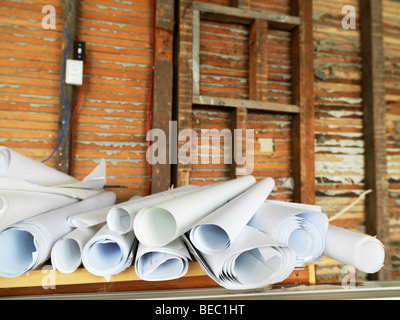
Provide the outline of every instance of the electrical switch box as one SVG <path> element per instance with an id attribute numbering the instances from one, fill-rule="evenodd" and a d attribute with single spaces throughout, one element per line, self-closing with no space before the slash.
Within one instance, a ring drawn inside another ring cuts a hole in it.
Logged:
<path id="1" fill-rule="evenodd" d="M 65 82 L 68 84 L 75 85 L 79 86 L 82 85 L 83 77 L 83 62 L 84 61 L 80 60 L 67 59 L 66 63 L 66 67 Z"/>
<path id="2" fill-rule="evenodd" d="M 85 42 L 81 41 L 74 41 L 73 55 L 73 59 L 76 60 L 80 60 L 84 61 L 85 59 Z"/>

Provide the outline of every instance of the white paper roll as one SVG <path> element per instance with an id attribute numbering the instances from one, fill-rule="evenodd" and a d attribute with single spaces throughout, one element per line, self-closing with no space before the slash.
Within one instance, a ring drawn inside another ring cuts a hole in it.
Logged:
<path id="1" fill-rule="evenodd" d="M 87 228 L 101 224 L 102 226 L 105 222 L 106 224 L 106 219 L 109 212 L 115 205 L 114 205 L 87 212 L 86 212 L 82 214 L 73 216 L 68 218 L 68 223 L 69 223 L 71 227 L 80 228 Z"/>
<path id="2" fill-rule="evenodd" d="M 213 254 L 227 249 L 240 233 L 252 217 L 269 195 L 275 186 L 275 181 L 271 178 L 266 178 L 247 190 L 203 219 L 193 227 L 190 233 L 190 239 L 196 248 L 207 254 Z"/>
<path id="3" fill-rule="evenodd" d="M 288 246 L 277 241 L 256 229 L 246 225 L 231 246 L 225 250 L 217 254 L 210 255 L 202 253 L 193 246 L 186 236 L 183 237 L 188 245 L 191 252 L 209 276 L 222 286 L 228 289 L 237 290 L 252 289 L 264 287 L 268 285 L 280 282 L 287 278 L 294 269 L 296 260 L 294 252 Z"/>
<path id="4" fill-rule="evenodd" d="M 326 234 L 329 222 L 327 217 L 324 213 L 316 211 L 306 211 L 311 208 L 306 204 L 303 209 L 302 205 L 275 201 L 271 202 L 267 200 L 260 207 L 248 224 L 269 235 L 276 240 L 289 246 L 296 254 L 297 265 L 301 266 L 305 263 L 316 261 L 322 253 L 325 247 Z"/>
<path id="5" fill-rule="evenodd" d="M 27 181 L 31 183 L 46 186 L 52 186 L 62 184 L 67 184 L 79 182 L 80 181 L 66 174 L 56 170 L 40 162 L 27 157 L 4 146 L 0 146 L 0 176 L 3 176 Z"/>
<path id="6" fill-rule="evenodd" d="M 78 199 L 68 197 L 63 195 L 34 192 L 8 190 L 0 190 L 0 230 L 1 230 L 13 224 L 18 222 L 54 209 L 60 208 L 79 201 Z"/>
<path id="7" fill-rule="evenodd" d="M 56 269 L 62 273 L 72 273 L 81 265 L 82 261 L 82 252 L 83 248 L 88 241 L 92 238 L 99 229 L 99 227 L 91 227 L 85 228 L 75 229 L 65 236 L 57 241 L 53 247 L 51 251 L 51 260 L 53 268 Z"/>
<path id="8" fill-rule="evenodd" d="M 190 255 L 185 245 L 179 237 L 164 247 L 148 247 L 140 243 L 139 242 L 135 260 L 135 269 L 138 276 L 142 279 L 148 281 L 165 281 L 179 278 L 185 275 L 188 269 L 188 261 Z"/>
<path id="9" fill-rule="evenodd" d="M 73 215 L 103 207 L 114 203 L 116 198 L 114 192 L 104 192 L 93 197 L 78 202 L 37 216 L 12 225 L 0 232 L 0 276 L 7 277 L 15 277 L 23 274 L 35 268 L 47 260 L 50 256 L 51 250 L 56 241 L 72 231 L 72 229 L 67 222 L 68 217 Z"/>
<path id="10" fill-rule="evenodd" d="M 113 231 L 109 230 L 108 226 L 104 225 L 87 243 L 84 248 L 82 254 L 82 261 L 85 268 L 91 273 L 95 275 L 104 277 L 108 282 L 112 275 L 120 273 L 128 267 L 132 262 L 134 252 L 135 236 L 133 232 L 129 232 L 123 235 Z"/>
<path id="11" fill-rule="evenodd" d="M 148 206 L 160 203 L 161 202 L 179 197 L 188 194 L 192 193 L 200 189 L 200 186 L 188 185 L 158 193 L 144 197 L 127 201 L 127 202 L 122 203 L 115 206 L 110 210 L 107 216 L 107 223 L 111 231 L 115 231 L 121 234 L 129 232 L 133 230 L 133 222 L 136 215 L 140 210 Z"/>
<path id="12" fill-rule="evenodd" d="M 63 195 L 73 198 L 81 199 L 85 199 L 104 191 L 103 188 L 106 182 L 106 164 L 103 158 L 99 165 L 94 168 L 92 172 L 81 181 L 70 177 L 70 183 L 57 182 L 55 178 L 46 180 L 46 178 L 41 179 L 32 178 L 29 180 L 36 180 L 41 183 L 47 182 L 45 185 L 35 183 L 20 178 L 17 174 L 13 174 L 13 176 L 0 176 L 0 191 L 20 191 L 44 193 Z M 57 170 L 51 169 L 49 174 L 51 177 L 51 172 L 55 171 Z M 56 184 L 53 185 L 49 185 L 50 181 Z M 46 170 L 42 170 L 43 174 L 45 174 Z M 52 176 L 58 176 L 55 172 Z M 44 165 L 40 163 L 39 167 Z"/>
<path id="13" fill-rule="evenodd" d="M 384 247 L 381 241 L 371 236 L 331 225 L 330 224 L 326 237 L 326 246 L 323 255 L 324 255 L 340 262 L 351 265 L 363 272 L 368 273 L 374 273 L 379 271 L 383 266 L 385 255 Z"/>
<path id="14" fill-rule="evenodd" d="M 214 185 L 184 196 L 144 208 L 138 212 L 134 221 L 134 231 L 139 241 L 148 246 L 163 246 L 174 240 L 192 228 L 200 220 L 255 184 L 255 178 L 252 176 L 245 176 L 237 179 L 228 181 Z"/>

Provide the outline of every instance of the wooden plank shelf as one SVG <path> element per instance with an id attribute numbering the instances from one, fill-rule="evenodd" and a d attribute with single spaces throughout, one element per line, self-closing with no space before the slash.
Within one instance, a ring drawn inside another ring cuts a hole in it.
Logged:
<path id="1" fill-rule="evenodd" d="M 280 112 L 289 113 L 299 113 L 299 108 L 297 105 L 276 103 L 267 101 L 263 101 L 240 99 L 225 98 L 217 97 L 213 97 L 201 95 L 193 95 L 193 103 L 194 105 L 226 107 L 240 108 L 255 109 L 259 110 Z"/>
<path id="2" fill-rule="evenodd" d="M 56 270 L 52 270 L 51 265 L 45 265 L 24 275 L 13 278 L 0 278 L 0 296 L 38 295 L 49 294 L 76 293 L 101 292 L 130 291 L 157 290 L 164 290 L 194 288 L 219 287 L 220 286 L 206 274 L 201 267 L 198 262 L 190 262 L 188 271 L 186 275 L 178 279 L 165 281 L 145 281 L 140 279 L 132 266 L 120 273 L 112 276 L 108 283 L 104 277 L 96 276 L 90 273 L 82 267 L 69 274 L 63 274 Z M 276 285 L 289 284 L 293 285 L 304 284 L 315 284 L 315 264 L 310 264 L 303 267 L 297 267 L 287 279 Z"/>
<path id="3" fill-rule="evenodd" d="M 253 20 L 257 19 L 266 20 L 271 26 L 279 29 L 290 30 L 300 25 L 300 21 L 299 17 L 257 9 L 249 9 L 230 7 L 201 3 L 197 2 L 193 2 L 193 10 L 197 10 L 201 12 L 201 18 L 204 20 L 208 20 L 244 24 L 251 24 Z"/>

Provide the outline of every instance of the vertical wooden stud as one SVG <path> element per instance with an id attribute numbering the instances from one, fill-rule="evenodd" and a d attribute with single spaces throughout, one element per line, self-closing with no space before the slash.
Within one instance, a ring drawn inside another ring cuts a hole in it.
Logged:
<path id="1" fill-rule="evenodd" d="M 267 44 L 268 22 L 264 20 L 255 19 L 250 27 L 249 42 L 249 94 L 250 100 L 267 101 L 268 99 L 267 83 L 268 79 L 268 65 Z"/>
<path id="2" fill-rule="evenodd" d="M 243 9 L 250 9 L 250 0 L 233 0 L 233 6 L 236 7 Z"/>
<path id="3" fill-rule="evenodd" d="M 382 14 L 382 0 L 360 0 L 361 24 L 362 66 L 362 87 L 363 109 L 363 120 L 365 151 L 365 189 L 371 189 L 374 191 L 365 199 L 366 221 L 366 232 L 371 235 L 376 236 L 382 241 L 385 247 L 386 258 L 385 265 L 378 274 L 371 275 L 371 279 L 387 280 L 391 280 L 390 244 L 388 202 L 388 190 L 386 155 L 385 122 L 384 66 L 383 39 Z"/>
<path id="4" fill-rule="evenodd" d="M 168 138 L 169 126 L 172 116 L 173 84 L 173 50 L 174 16 L 174 0 L 156 0 L 155 27 L 155 65 L 154 76 L 153 99 L 153 107 L 152 128 L 162 129 Z M 169 142 L 167 138 L 164 158 L 167 160 L 165 164 L 156 163 L 152 165 L 152 171 L 151 192 L 155 193 L 167 190 L 171 184 L 171 166 L 169 162 Z M 159 150 L 159 152 L 164 152 L 164 150 Z"/>
<path id="5" fill-rule="evenodd" d="M 66 84 L 64 84 L 64 94 L 68 109 L 65 108 L 64 99 L 60 90 L 58 124 L 57 135 L 59 140 L 63 133 L 66 117 L 67 119 L 67 123 L 63 139 L 60 144 L 58 149 L 55 154 L 56 163 L 57 165 L 56 169 L 65 173 L 69 173 L 71 146 L 71 140 L 70 121 L 74 103 L 74 86 Z M 65 51 L 68 49 L 68 44 L 70 40 L 70 47 L 67 53 L 66 59 L 71 59 L 73 56 L 73 43 L 75 39 L 77 27 L 78 5 L 79 0 L 73 0 L 69 1 L 65 1 L 64 9 L 63 24 L 69 35 L 69 41 L 65 31 L 63 32 L 62 45 L 62 57 L 61 64 L 63 68 Z M 64 83 L 65 79 L 61 79 L 62 83 Z"/>
<path id="6" fill-rule="evenodd" d="M 192 68 L 193 54 L 193 6 L 192 1 L 186 0 L 176 0 L 179 6 L 177 13 L 178 24 L 177 45 L 176 73 L 177 77 L 175 84 L 176 90 L 176 103 L 177 125 L 178 132 L 180 132 L 184 129 L 192 129 L 192 100 L 193 78 Z M 189 184 L 189 178 L 192 164 L 180 162 L 178 154 L 178 159 L 174 176 L 174 183 L 177 187 Z M 187 141 L 178 141 L 177 147 L 178 152 Z"/>
<path id="7" fill-rule="evenodd" d="M 310 204 L 315 204 L 315 163 L 314 140 L 314 85 L 313 52 L 312 0 L 292 0 L 292 14 L 300 18 L 300 26 L 293 31 L 292 44 L 292 82 L 293 104 L 298 105 L 300 109 L 300 113 L 293 115 L 292 140 L 293 159 L 294 197 L 294 201 Z"/>
<path id="8" fill-rule="evenodd" d="M 200 95 L 200 12 L 197 10 L 193 10 L 193 50 L 192 54 L 193 60 L 193 66 L 192 64 L 193 70 L 193 95 Z"/>

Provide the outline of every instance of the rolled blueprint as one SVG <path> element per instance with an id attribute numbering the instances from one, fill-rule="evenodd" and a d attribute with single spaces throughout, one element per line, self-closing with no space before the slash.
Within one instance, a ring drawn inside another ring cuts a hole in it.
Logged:
<path id="1" fill-rule="evenodd" d="M 123 271 L 132 263 L 135 245 L 137 245 L 137 241 L 135 241 L 135 236 L 133 232 L 129 232 L 122 235 L 116 232 L 109 230 L 108 226 L 104 225 L 87 243 L 84 248 L 82 254 L 82 261 L 85 268 L 91 273 L 98 276 L 103 276 L 108 282 L 113 274 L 117 274 Z"/>
<path id="2" fill-rule="evenodd" d="M 245 226 L 237 238 L 228 249 L 214 255 L 210 255 L 202 253 L 195 248 L 185 236 L 183 237 L 188 245 L 190 250 L 206 273 L 220 285 L 228 289 L 237 290 L 252 289 L 264 287 L 268 285 L 280 282 L 287 278 L 294 269 L 296 260 L 294 252 L 286 245 L 279 242 L 273 239 L 266 234 L 255 229 L 249 226 Z"/>
<path id="3" fill-rule="evenodd" d="M 252 176 L 245 176 L 240 178 L 216 184 L 184 196 L 144 208 L 137 213 L 134 222 L 134 231 L 139 241 L 148 246 L 163 246 L 174 240 L 189 230 L 200 220 L 255 184 L 255 178 Z"/>
<path id="4" fill-rule="evenodd" d="M 105 190 L 102 190 L 106 182 L 106 164 L 103 158 L 101 162 L 93 171 L 81 181 L 74 179 L 72 183 L 63 184 L 59 183 L 52 185 L 47 184 L 43 185 L 33 183 L 27 180 L 23 180 L 16 177 L 4 176 L 0 176 L 0 192 L 4 190 L 11 190 L 35 192 L 39 192 L 53 194 L 58 194 L 80 199 L 85 199 Z"/>
<path id="5" fill-rule="evenodd" d="M 106 219 L 109 212 L 115 205 L 111 205 L 113 206 L 110 206 L 98 209 L 78 215 L 73 216 L 68 218 L 68 222 L 72 227 L 79 228 L 86 228 L 106 223 Z"/>
<path id="6" fill-rule="evenodd" d="M 379 271 L 383 266 L 385 255 L 384 247 L 381 241 L 369 235 L 363 234 L 335 226 L 329 225 L 326 237 L 326 246 L 323 255 L 324 255 L 340 262 L 351 265 L 363 272 L 368 273 L 374 273 Z"/>
<path id="7" fill-rule="evenodd" d="M 139 242 L 135 260 L 135 269 L 138 276 L 142 279 L 148 281 L 160 281 L 176 279 L 186 275 L 188 268 L 188 259 L 190 259 L 190 255 L 186 247 L 181 238 L 178 238 L 167 245 L 163 247 L 148 247 L 140 243 Z"/>
<path id="8" fill-rule="evenodd" d="M 201 187 L 191 185 L 186 186 L 151 195 L 143 197 L 137 196 L 132 197 L 130 200 L 109 207 L 103 208 L 71 217 L 68 220 L 70 225 L 77 228 L 86 228 L 100 224 L 107 223 L 111 231 L 115 231 L 122 234 L 133 230 L 133 218 L 139 210 L 149 205 L 153 204 L 177 197 L 195 191 Z"/>
<path id="9" fill-rule="evenodd" d="M 69 197 L 62 195 L 37 192 L 10 190 L 0 190 L 0 230 L 1 230 L 10 225 L 48 211 L 56 209 L 79 201 L 78 199 Z"/>
<path id="10" fill-rule="evenodd" d="M 148 196 L 136 199 L 131 200 L 117 205 L 112 208 L 109 212 L 107 216 L 107 223 L 111 231 L 115 231 L 121 234 L 128 232 L 133 230 L 133 222 L 136 215 L 140 210 L 148 206 L 160 203 L 161 202 L 179 197 L 188 194 L 192 193 L 200 189 L 200 186 L 189 185 L 177 188 L 158 193 Z"/>
<path id="11" fill-rule="evenodd" d="M 93 237 L 100 227 L 95 227 L 83 228 L 75 229 L 65 236 L 57 241 L 53 247 L 51 251 L 51 260 L 53 268 L 56 269 L 62 273 L 71 273 L 77 269 L 81 265 L 82 261 L 82 252 L 83 248 L 88 241 Z"/>
<path id="12" fill-rule="evenodd" d="M 267 178 L 253 186 L 197 223 L 190 233 L 190 239 L 195 247 L 204 253 L 209 254 L 213 254 L 227 249 L 236 238 L 271 192 L 275 185 L 273 178 Z"/>
<path id="13" fill-rule="evenodd" d="M 52 186 L 62 184 L 78 183 L 80 181 L 66 174 L 49 167 L 43 163 L 32 159 L 23 155 L 4 146 L 0 146 L 0 176 L 14 178 L 30 182 L 31 183 L 46 186 Z"/>
<path id="14" fill-rule="evenodd" d="M 319 211 L 308 211 L 311 207 L 315 210 L 319 207 L 299 204 L 295 204 L 275 201 L 271 202 L 267 200 L 261 206 L 248 224 L 268 234 L 273 238 L 278 241 L 288 245 L 296 254 L 297 265 L 302 265 L 309 262 L 316 261 L 322 253 L 325 247 L 326 234 L 329 222 L 327 216 L 323 213 Z"/>
<path id="15" fill-rule="evenodd" d="M 107 206 L 115 202 L 116 197 L 113 192 L 104 192 L 87 199 L 37 216 L 12 225 L 0 232 L 0 276 L 7 277 L 16 277 L 36 268 L 50 257 L 50 252 L 56 241 L 72 231 L 72 229 L 67 222 L 68 217 L 77 214 Z"/>
<path id="16" fill-rule="evenodd" d="M 12 224 L 61 207 L 71 204 L 98 194 L 104 191 L 103 188 L 106 181 L 106 165 L 104 160 L 87 176 L 81 181 L 78 180 L 64 174 L 59 175 L 56 170 L 47 167 L 43 164 L 13 152 L 5 148 L 0 148 L 0 162 L 3 162 L 3 166 L 0 170 L 8 176 L 0 176 L 0 230 Z M 20 168 L 23 174 L 18 175 L 18 167 L 24 164 L 28 165 L 32 163 L 36 165 L 32 165 L 32 169 Z M 12 159 L 17 159 L 7 167 L 7 154 L 13 155 Z M 34 182 L 26 180 L 20 180 L 21 175 Z M 41 176 L 49 174 L 49 179 Z M 68 181 L 73 183 L 60 184 Z M 38 171 L 42 175 L 36 175 Z M 33 183 L 35 182 L 41 183 L 45 185 Z M 57 183 L 51 186 L 50 183 Z M 35 167 L 37 171 L 33 172 Z"/>

